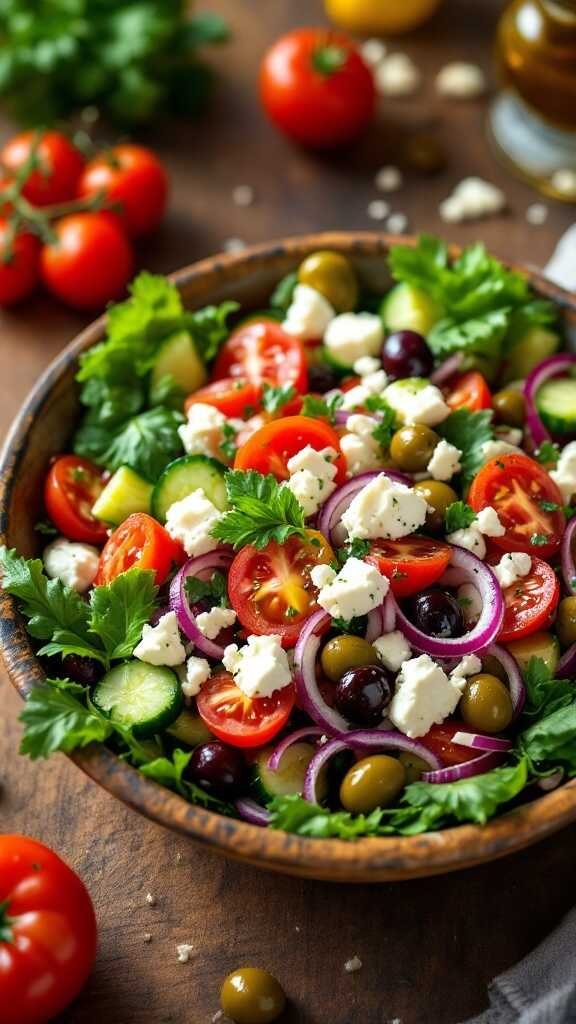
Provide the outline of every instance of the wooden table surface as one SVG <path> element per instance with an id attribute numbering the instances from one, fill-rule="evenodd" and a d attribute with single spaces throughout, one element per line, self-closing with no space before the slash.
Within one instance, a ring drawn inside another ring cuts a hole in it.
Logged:
<path id="1" fill-rule="evenodd" d="M 17 756 L 19 700 L 3 678 L 0 730 L 0 828 L 34 835 L 54 848 L 79 871 L 91 891 L 99 921 L 100 947 L 94 973 L 77 1003 L 61 1018 L 62 1024 L 204 1024 L 217 1012 L 219 983 L 228 971 L 244 963 L 267 967 L 280 978 L 293 1003 L 285 1021 L 320 1024 L 379 1024 L 399 1018 L 403 1024 L 454 1024 L 483 1009 L 488 980 L 520 959 L 556 925 L 573 900 L 576 826 L 522 854 L 482 868 L 442 878 L 392 885 L 348 887 L 277 877 L 218 858 L 143 820 L 92 784 L 64 757 L 34 764 Z M 484 136 L 485 104 L 441 101 L 433 94 L 433 74 L 449 58 L 477 60 L 489 69 L 494 22 L 503 4 L 489 0 L 448 0 L 441 15 L 417 34 L 394 44 L 414 56 L 425 73 L 425 86 L 418 98 L 388 103 L 380 123 L 353 152 L 330 158 L 303 153 L 275 134 L 262 118 L 254 89 L 257 63 L 263 50 L 283 29 L 323 19 L 319 0 L 212 0 L 206 5 L 230 17 L 236 40 L 217 57 L 221 86 L 211 114 L 202 124 L 166 125 L 150 139 L 165 157 L 173 178 L 173 200 L 165 228 L 141 252 L 143 266 L 166 272 L 220 249 L 225 238 L 236 235 L 249 243 L 317 229 L 369 229 L 375 226 L 366 215 L 375 171 L 385 163 L 395 163 L 398 131 L 405 126 L 437 126 L 450 156 L 448 169 L 433 180 L 407 175 L 405 187 L 393 200 L 394 209 L 406 213 L 413 229 L 444 232 L 437 213 L 438 202 L 462 176 L 481 174 L 501 186 L 510 199 L 509 215 L 449 230 L 458 243 L 481 238 L 500 256 L 542 264 L 575 214 L 573 208 L 552 203 L 545 227 L 529 227 L 524 212 L 535 196 L 495 163 Z M 72 337 L 83 321 L 41 296 L 32 305 L 1 317 L 0 339 L 0 426 L 6 429 L 21 400 L 49 359 Z M 230 195 L 236 184 L 254 185 L 257 201 L 250 209 L 236 209 Z M 188 965 L 177 964 L 175 945 L 191 942 L 195 951 Z M 358 954 L 364 967 L 352 976 L 343 971 L 344 961 Z M 148 891 L 157 899 L 154 908 L 145 902 Z M 5 137 L 12 126 L 0 126 Z"/>

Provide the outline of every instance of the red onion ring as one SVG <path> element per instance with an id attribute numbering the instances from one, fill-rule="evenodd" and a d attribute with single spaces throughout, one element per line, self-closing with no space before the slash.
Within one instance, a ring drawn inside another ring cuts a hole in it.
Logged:
<path id="1" fill-rule="evenodd" d="M 465 746 L 482 751 L 505 752 L 512 748 L 512 743 L 509 739 L 464 731 L 458 731 L 453 736 L 451 742 L 458 745 Z"/>
<path id="2" fill-rule="evenodd" d="M 434 370 L 430 377 L 430 382 L 437 386 L 445 385 L 450 379 L 454 375 L 459 371 L 465 355 L 461 352 L 458 352 L 449 357 Z"/>
<path id="3" fill-rule="evenodd" d="M 241 818 L 252 824 L 262 827 L 268 826 L 270 822 L 270 812 L 250 798 L 239 798 L 234 805 L 236 810 Z"/>
<path id="4" fill-rule="evenodd" d="M 370 644 L 386 632 L 384 628 L 383 615 L 383 604 L 377 608 L 370 611 L 367 617 L 368 620 L 365 638 Z"/>
<path id="5" fill-rule="evenodd" d="M 562 353 L 550 357 L 542 362 L 529 374 L 524 383 L 524 393 L 526 404 L 526 422 L 534 446 L 538 447 L 544 440 L 551 440 L 551 435 L 542 422 L 537 410 L 535 401 L 538 390 L 549 379 L 559 375 L 564 371 L 572 369 L 576 366 L 576 354 Z"/>
<path id="6" fill-rule="evenodd" d="M 472 582 L 480 593 L 482 600 L 482 612 L 476 625 L 463 637 L 444 639 L 431 637 L 421 631 L 409 621 L 393 597 L 396 613 L 396 625 L 404 634 L 409 644 L 417 650 L 436 657 L 447 658 L 474 653 L 491 644 L 500 630 L 504 614 L 504 605 L 501 589 L 492 570 L 479 559 L 463 548 L 452 546 L 452 557 L 449 571 L 451 581 L 458 576 L 459 582 Z"/>
<path id="7" fill-rule="evenodd" d="M 295 670 L 294 682 L 299 705 L 315 723 L 330 735 L 346 733 L 350 728 L 349 723 L 334 709 L 330 708 L 323 698 L 318 687 L 316 672 L 316 659 L 322 638 L 330 628 L 332 621 L 330 615 L 321 608 L 311 616 L 304 624 L 295 648 L 294 658 Z"/>
<path id="8" fill-rule="evenodd" d="M 482 774 L 500 765 L 505 757 L 505 752 L 489 751 L 476 758 L 458 765 L 443 768 L 430 772 L 423 773 L 422 781 L 435 784 L 450 783 Z"/>
<path id="9" fill-rule="evenodd" d="M 389 633 L 394 631 L 396 626 L 396 604 L 391 591 L 389 591 L 381 607 L 382 623 L 382 635 L 386 635 Z"/>
<path id="10" fill-rule="evenodd" d="M 347 509 L 358 492 L 365 486 L 380 475 L 386 475 L 389 479 L 408 486 L 412 486 L 412 480 L 404 474 L 386 470 L 379 470 L 363 473 L 346 482 L 333 492 L 324 505 L 318 518 L 318 530 L 333 543 L 337 544 L 342 543 L 345 536 L 342 540 L 334 538 L 333 533 L 340 524 L 342 515 Z"/>
<path id="11" fill-rule="evenodd" d="M 561 550 L 561 560 L 562 576 L 566 587 L 570 595 L 576 595 L 576 565 L 572 551 L 572 543 L 574 539 L 574 534 L 576 530 L 576 516 L 568 522 L 562 539 Z"/>
<path id="12" fill-rule="evenodd" d="M 277 771 L 280 765 L 281 760 L 287 749 L 297 742 L 311 738 L 318 740 L 324 735 L 322 728 L 315 726 L 305 726 L 288 735 L 281 740 L 275 748 L 269 758 L 267 766 L 271 771 Z"/>
<path id="13" fill-rule="evenodd" d="M 170 587 L 170 607 L 176 614 L 180 628 L 190 641 L 203 653 L 209 657 L 218 660 L 222 659 L 224 652 L 224 648 L 203 635 L 197 624 L 196 618 L 190 608 L 185 588 L 186 579 L 191 576 L 201 579 L 207 579 L 214 571 L 228 569 L 233 558 L 232 552 L 221 547 L 202 555 L 188 560 L 174 578 Z"/>
<path id="14" fill-rule="evenodd" d="M 526 690 L 518 664 L 515 658 L 503 647 L 498 644 L 494 643 L 483 650 L 476 652 L 480 657 L 487 656 L 494 657 L 502 666 L 507 676 L 508 684 L 513 710 L 513 717 L 516 718 L 521 712 L 525 702 L 526 696 Z"/>

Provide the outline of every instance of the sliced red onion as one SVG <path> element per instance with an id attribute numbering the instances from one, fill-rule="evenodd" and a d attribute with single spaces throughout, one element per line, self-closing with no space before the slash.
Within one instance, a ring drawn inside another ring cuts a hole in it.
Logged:
<path id="1" fill-rule="evenodd" d="M 305 778 L 303 795 L 306 800 L 313 803 L 317 803 L 317 783 L 321 770 L 332 757 L 345 750 L 363 751 L 377 749 L 385 749 L 404 750 L 414 754 L 423 760 L 435 770 L 440 768 L 441 762 L 430 750 L 416 740 L 411 739 L 401 733 L 395 731 L 383 732 L 376 730 L 356 730 L 347 734 L 345 738 L 335 738 L 320 748 L 309 763 Z"/>
<path id="2" fill-rule="evenodd" d="M 538 391 L 547 380 L 576 367 L 576 355 L 568 353 L 562 353 L 550 357 L 539 364 L 528 376 L 524 384 L 524 394 L 526 402 L 526 422 L 534 447 L 540 446 L 544 440 L 551 440 L 551 435 L 542 422 L 536 407 L 536 396 Z"/>
<path id="3" fill-rule="evenodd" d="M 474 555 L 462 548 L 453 545 L 451 563 L 449 571 L 451 580 L 457 577 L 459 582 L 472 582 L 482 597 L 482 612 L 476 625 L 462 637 L 443 639 L 428 636 L 410 622 L 396 602 L 396 625 L 404 634 L 410 645 L 417 650 L 436 657 L 447 658 L 474 653 L 492 643 L 501 628 L 504 612 L 504 605 L 501 588 L 492 570 Z"/>
<path id="4" fill-rule="evenodd" d="M 568 522 L 562 539 L 561 552 L 561 560 L 562 576 L 566 587 L 570 595 L 576 595 L 576 565 L 572 549 L 576 527 L 576 516 Z"/>
<path id="5" fill-rule="evenodd" d="M 447 383 L 459 370 L 464 358 L 464 353 L 458 352 L 447 358 L 439 367 L 434 370 L 430 377 L 431 383 L 437 386 L 441 386 Z"/>
<path id="6" fill-rule="evenodd" d="M 396 604 L 391 591 L 389 591 L 381 608 L 382 622 L 382 635 L 386 635 L 389 633 L 394 631 L 396 626 Z"/>
<path id="7" fill-rule="evenodd" d="M 565 651 L 560 660 L 554 674 L 558 678 L 576 678 L 576 643 L 574 643 Z"/>
<path id="8" fill-rule="evenodd" d="M 422 773 L 422 781 L 433 783 L 450 783 L 480 775 L 500 765 L 505 757 L 505 752 L 489 751 L 472 760 L 456 765 L 439 769 L 435 771 Z"/>
<path id="9" fill-rule="evenodd" d="M 508 686 L 512 703 L 513 711 L 513 717 L 516 718 L 521 712 L 525 702 L 526 696 L 526 692 L 520 669 L 516 660 L 505 648 L 498 644 L 490 644 L 485 650 L 477 652 L 480 657 L 490 656 L 496 659 L 502 666 L 507 676 Z"/>
<path id="10" fill-rule="evenodd" d="M 323 729 L 317 726 L 306 726 L 295 731 L 282 739 L 273 751 L 268 761 L 267 767 L 272 771 L 277 771 L 280 765 L 281 760 L 284 754 L 293 744 L 310 739 L 319 740 L 324 734 Z"/>
<path id="11" fill-rule="evenodd" d="M 209 657 L 218 660 L 222 659 L 224 652 L 224 648 L 203 635 L 197 624 L 196 618 L 190 607 L 186 593 L 185 584 L 187 578 L 191 576 L 204 580 L 209 579 L 214 571 L 228 569 L 233 558 L 232 554 L 228 549 L 218 548 L 203 555 L 188 560 L 174 578 L 170 587 L 170 606 L 176 614 L 180 628 L 192 643 L 203 653 Z"/>
<path id="12" fill-rule="evenodd" d="M 335 537 L 333 533 L 340 524 L 342 516 L 356 495 L 369 483 L 380 475 L 386 475 L 389 479 L 408 486 L 412 486 L 412 481 L 407 475 L 387 470 L 378 470 L 363 473 L 349 480 L 338 488 L 328 499 L 324 505 L 318 518 L 318 528 L 323 535 L 334 543 L 339 544 L 345 540 L 345 531 L 342 537 Z"/>
<path id="13" fill-rule="evenodd" d="M 235 803 L 235 808 L 241 818 L 250 823 L 262 827 L 266 827 L 270 822 L 270 812 L 250 798 L 240 798 Z"/>
<path id="14" fill-rule="evenodd" d="M 484 751 L 505 752 L 512 748 L 512 743 L 509 739 L 482 734 L 472 733 L 465 731 L 459 731 L 454 734 L 452 738 L 452 743 Z"/>
<path id="15" fill-rule="evenodd" d="M 295 648 L 294 658 L 295 670 L 295 686 L 299 705 L 315 723 L 330 735 L 345 733 L 350 729 L 349 723 L 334 709 L 330 708 L 323 698 L 318 687 L 316 671 L 316 660 L 322 638 L 330 628 L 332 620 L 328 613 L 321 609 L 311 616 L 304 624 Z"/>
<path id="16" fill-rule="evenodd" d="M 368 621 L 365 635 L 365 639 L 370 643 L 383 635 L 385 631 L 383 621 L 383 611 L 384 605 L 370 611 L 367 617 Z"/>

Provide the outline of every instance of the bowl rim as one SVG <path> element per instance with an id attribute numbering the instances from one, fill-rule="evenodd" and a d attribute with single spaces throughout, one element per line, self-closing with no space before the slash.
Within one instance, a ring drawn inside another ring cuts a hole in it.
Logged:
<path id="1" fill-rule="evenodd" d="M 351 841 L 302 837 L 228 818 L 190 803 L 149 779 L 117 757 L 105 747 L 94 744 L 68 755 L 86 774 L 114 796 L 152 820 L 225 855 L 269 870 L 321 879 L 354 882 L 387 881 L 428 876 L 466 868 L 510 854 L 532 844 L 576 820 L 576 779 L 483 825 L 463 825 L 410 837 L 367 837 Z M 416 244 L 416 238 L 363 232 L 330 232 L 304 235 L 250 247 L 241 252 L 208 257 L 168 276 L 180 288 L 214 274 L 235 274 L 280 255 L 299 260 L 312 250 L 332 248 L 353 256 L 384 257 L 392 244 Z M 0 543 L 6 544 L 11 492 L 20 466 L 25 460 L 30 429 L 60 378 L 68 371 L 80 352 L 101 340 L 106 318 L 104 314 L 73 339 L 46 368 L 24 401 L 7 436 L 0 459 Z M 44 676 L 12 596 L 0 591 L 0 650 L 11 682 L 23 698 Z M 525 273 L 536 291 L 576 317 L 576 297 L 555 285 L 535 270 L 502 261 Z M 460 247 L 450 246 L 451 254 L 457 254 Z"/>

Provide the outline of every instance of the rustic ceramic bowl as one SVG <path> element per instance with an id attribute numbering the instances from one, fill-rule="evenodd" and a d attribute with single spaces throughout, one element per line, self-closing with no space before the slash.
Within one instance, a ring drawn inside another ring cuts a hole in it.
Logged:
<path id="1" fill-rule="evenodd" d="M 469 867 L 526 847 L 576 819 L 576 780 L 481 827 L 467 825 L 409 838 L 369 838 L 353 841 L 307 839 L 229 819 L 194 806 L 146 778 L 103 747 L 94 745 L 71 756 L 77 765 L 95 781 L 125 803 L 155 821 L 225 855 L 283 873 L 338 881 L 371 882 L 426 876 Z M 74 376 L 78 354 L 103 338 L 105 321 L 102 317 L 73 341 L 47 369 L 24 404 L 7 441 L 0 463 L 0 541 L 28 556 L 39 553 L 40 540 L 33 527 L 41 515 L 42 485 L 49 457 L 65 449 L 79 411 L 78 394 Z M 275 283 L 313 250 L 331 248 L 349 255 L 365 285 L 381 290 L 390 284 L 385 259 L 389 245 L 400 240 L 372 234 L 331 234 L 302 237 L 247 250 L 241 254 L 213 257 L 182 270 L 173 277 L 191 308 L 234 297 L 245 307 L 263 308 Z M 44 677 L 12 597 L 1 595 L 0 647 L 11 679 L 23 698 Z M 576 296 L 563 292 L 532 271 L 527 273 L 537 293 L 557 302 L 569 322 L 576 316 Z"/>

